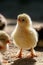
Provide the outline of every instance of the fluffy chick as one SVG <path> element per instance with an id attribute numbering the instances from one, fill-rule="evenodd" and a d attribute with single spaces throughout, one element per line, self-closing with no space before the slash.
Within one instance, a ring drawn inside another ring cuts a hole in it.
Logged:
<path id="1" fill-rule="evenodd" d="M 8 42 L 9 43 L 10 43 L 10 39 L 9 35 L 5 32 L 4 31 L 0 31 L 0 52 L 2 55 L 1 56 L 1 60 L 2 62 L 6 62 L 7 61 L 3 61 L 3 57 L 2 57 L 4 52 L 9 48 Z"/>
<path id="2" fill-rule="evenodd" d="M 0 15 L 0 30 L 4 30 L 6 28 L 7 24 L 6 18 L 1 14 Z"/>
<path id="3" fill-rule="evenodd" d="M 32 49 L 29 51 L 32 51 L 28 54 L 27 55 L 28 58 L 32 57 L 32 58 L 38 55 L 35 53 L 34 47 L 36 47 L 38 40 L 38 36 L 36 31 L 32 26 L 32 22 L 30 16 L 24 13 L 19 15 L 18 14 L 17 20 L 17 24 L 14 31 L 12 32 L 11 36 L 13 39 L 14 44 L 16 44 L 20 49 L 19 54 L 18 52 L 17 57 L 22 58 L 22 49 Z"/>
<path id="4" fill-rule="evenodd" d="M 10 38 L 8 34 L 4 31 L 0 31 L 0 52 L 2 52 L 6 50 L 7 48 L 7 43 L 10 43 Z"/>

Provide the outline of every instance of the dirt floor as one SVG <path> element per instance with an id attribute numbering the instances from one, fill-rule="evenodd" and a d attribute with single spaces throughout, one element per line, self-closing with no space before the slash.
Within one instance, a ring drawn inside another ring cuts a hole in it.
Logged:
<path id="1" fill-rule="evenodd" d="M 6 60 L 7 62 L 8 63 L 4 62 L 6 63 L 1 63 L 0 65 L 43 65 L 43 48 L 39 47 L 37 47 L 35 48 L 36 52 L 37 54 L 38 52 L 38 57 L 32 58 L 30 59 L 26 58 L 26 54 L 27 55 L 29 51 L 27 50 L 23 50 L 23 58 L 20 59 L 15 57 L 16 54 L 19 50 L 15 45 L 11 43 L 10 45 L 9 43 L 9 48 L 3 55 L 3 60 Z M 10 35 L 13 30 L 15 26 L 16 25 L 8 25 L 7 29 L 6 27 L 6 32 Z"/>

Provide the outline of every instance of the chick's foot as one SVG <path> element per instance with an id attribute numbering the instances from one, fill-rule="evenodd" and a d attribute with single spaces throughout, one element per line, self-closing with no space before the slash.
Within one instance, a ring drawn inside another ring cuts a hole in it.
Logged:
<path id="1" fill-rule="evenodd" d="M 38 56 L 38 55 L 33 48 L 32 50 L 31 48 L 31 52 L 27 55 L 27 58 L 33 58 Z"/>

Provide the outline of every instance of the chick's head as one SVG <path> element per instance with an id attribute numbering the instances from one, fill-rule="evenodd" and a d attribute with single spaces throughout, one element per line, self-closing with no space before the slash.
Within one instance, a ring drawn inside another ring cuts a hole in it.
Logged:
<path id="1" fill-rule="evenodd" d="M 2 44 L 6 45 L 7 43 L 10 43 L 10 38 L 9 35 L 5 32 L 4 31 L 0 31 L 0 40 L 2 42 Z M 1 44 L 1 43 L 0 44 Z"/>
<path id="2" fill-rule="evenodd" d="M 6 18 L 1 14 L 0 15 L 0 30 L 3 30 L 7 24 Z"/>
<path id="3" fill-rule="evenodd" d="M 26 27 L 30 27 L 32 24 L 30 16 L 24 13 L 19 15 L 18 14 L 17 20 L 18 22 L 17 23 L 21 26 Z"/>

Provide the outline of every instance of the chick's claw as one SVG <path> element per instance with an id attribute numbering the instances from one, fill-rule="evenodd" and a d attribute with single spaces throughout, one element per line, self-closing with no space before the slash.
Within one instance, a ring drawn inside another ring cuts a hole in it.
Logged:
<path id="1" fill-rule="evenodd" d="M 32 50 L 31 48 L 29 55 L 28 53 L 27 58 L 31 58 L 38 57 L 38 55 L 33 48 Z"/>
<path id="2" fill-rule="evenodd" d="M 39 56 L 37 54 L 33 54 L 30 52 L 27 56 L 27 58 L 33 58 Z"/>

